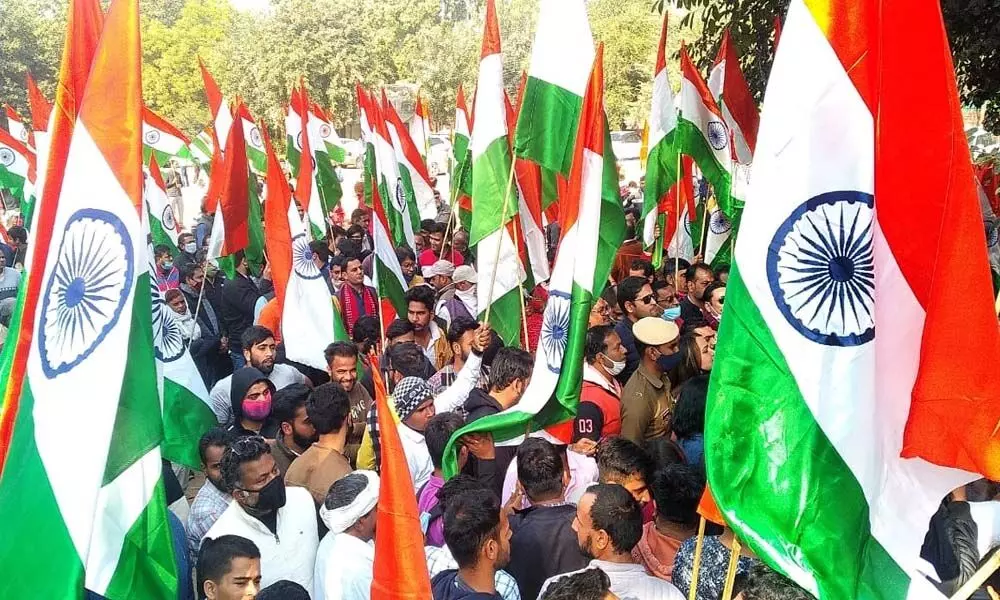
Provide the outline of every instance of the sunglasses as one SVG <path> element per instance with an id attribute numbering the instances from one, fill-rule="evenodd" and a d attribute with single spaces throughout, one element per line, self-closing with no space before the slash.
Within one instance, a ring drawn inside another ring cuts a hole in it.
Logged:
<path id="1" fill-rule="evenodd" d="M 645 304 L 651 304 L 655 302 L 655 298 L 653 294 L 649 294 L 641 298 L 637 298 L 637 302 Z"/>

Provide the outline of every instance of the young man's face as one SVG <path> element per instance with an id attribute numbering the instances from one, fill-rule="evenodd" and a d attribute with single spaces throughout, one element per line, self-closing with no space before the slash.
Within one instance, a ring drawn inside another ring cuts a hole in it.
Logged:
<path id="1" fill-rule="evenodd" d="M 416 264 L 413 260 L 407 257 L 400 264 L 401 269 L 404 276 L 408 279 L 412 278 L 414 276 Z"/>
<path id="2" fill-rule="evenodd" d="M 424 331 L 429 325 L 432 315 L 430 310 L 421 302 L 409 302 L 408 307 L 407 316 L 409 321 L 413 326 L 416 331 Z"/>
<path id="3" fill-rule="evenodd" d="M 225 448 L 222 446 L 208 446 L 205 451 L 205 463 L 203 466 L 206 477 L 217 489 L 223 490 L 223 486 L 221 470 L 221 462 Z"/>
<path id="4" fill-rule="evenodd" d="M 253 367 L 258 369 L 266 375 L 271 373 L 274 367 L 276 351 L 276 344 L 274 338 L 267 338 L 248 349 L 244 347 L 244 354 L 245 358 Z"/>
<path id="5" fill-rule="evenodd" d="M 406 419 L 405 424 L 412 429 L 419 432 L 423 432 L 426 428 L 427 422 L 436 415 L 436 410 L 433 402 L 433 398 L 429 398 L 418 406 L 410 416 Z"/>
<path id="6" fill-rule="evenodd" d="M 698 300 L 703 300 L 703 296 L 705 289 L 713 282 L 713 275 L 710 271 L 699 269 L 694 280 L 691 280 L 686 282 L 688 294 Z"/>
<path id="7" fill-rule="evenodd" d="M 331 363 L 328 364 L 328 370 L 332 381 L 338 383 L 348 394 L 352 391 L 357 379 L 356 363 L 357 361 L 354 357 L 334 356 Z"/>
<path id="8" fill-rule="evenodd" d="M 205 275 L 203 269 L 197 268 L 184 282 L 195 291 L 200 291 L 201 287 L 203 284 Z"/>
<path id="9" fill-rule="evenodd" d="M 260 558 L 236 557 L 231 560 L 229 570 L 219 581 L 205 580 L 203 593 L 210 600 L 252 600 L 256 598 L 260 588 L 261 577 Z"/>
<path id="10" fill-rule="evenodd" d="M 429 234 L 430 246 L 432 250 L 436 253 L 440 253 L 442 248 L 443 240 L 444 235 L 443 232 L 434 232 Z"/>
<path id="11" fill-rule="evenodd" d="M 364 278 L 364 274 L 362 269 L 361 260 L 353 259 L 347 262 L 345 278 L 348 283 L 355 286 L 359 286 L 363 284 Z"/>

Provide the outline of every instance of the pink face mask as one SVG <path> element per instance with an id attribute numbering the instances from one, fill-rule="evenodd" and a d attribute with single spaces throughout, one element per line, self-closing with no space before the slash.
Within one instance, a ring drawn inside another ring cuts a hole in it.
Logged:
<path id="1" fill-rule="evenodd" d="M 255 400 L 245 399 L 242 402 L 242 411 L 244 416 L 254 421 L 263 421 L 271 414 L 271 406 L 272 400 L 270 391 L 266 391 Z"/>

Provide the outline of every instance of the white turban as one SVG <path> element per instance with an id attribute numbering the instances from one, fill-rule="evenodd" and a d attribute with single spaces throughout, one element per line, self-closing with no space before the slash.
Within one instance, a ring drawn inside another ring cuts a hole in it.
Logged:
<path id="1" fill-rule="evenodd" d="M 320 518 L 331 532 L 335 534 L 343 533 L 371 511 L 377 504 L 379 493 L 379 477 L 375 472 L 366 470 L 354 471 L 351 475 L 359 474 L 364 476 L 367 480 L 367 485 L 350 504 L 334 509 L 328 509 L 325 504 L 321 505 L 319 512 Z"/>

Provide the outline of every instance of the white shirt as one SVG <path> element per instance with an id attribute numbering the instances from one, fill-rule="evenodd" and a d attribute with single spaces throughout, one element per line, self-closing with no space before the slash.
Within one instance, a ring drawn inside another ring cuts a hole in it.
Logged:
<path id="1" fill-rule="evenodd" d="M 366 600 L 370 598 L 370 591 L 373 578 L 374 554 L 374 547 L 372 543 L 363 541 L 349 534 L 344 533 L 336 534 L 329 531 L 320 542 L 316 557 L 312 595 L 313 600 Z"/>
<path id="2" fill-rule="evenodd" d="M 313 589 L 313 576 L 318 544 L 317 518 L 315 504 L 311 495 L 305 488 L 286 487 L 286 505 L 278 510 L 276 534 L 272 533 L 262 522 L 246 513 L 235 499 L 202 539 L 214 539 L 223 535 L 237 535 L 253 541 L 261 553 L 261 588 L 282 580 L 289 580 L 300 584 L 307 590 Z"/>
<path id="3" fill-rule="evenodd" d="M 594 559 L 590 562 L 587 568 L 599 568 L 607 574 L 611 582 L 610 591 L 621 600 L 686 600 L 683 594 L 672 584 L 647 574 L 643 565 L 636 564 L 613 563 Z M 583 570 L 552 576 L 544 582 L 539 595 L 540 600 L 550 585 L 560 578 Z"/>
<path id="4" fill-rule="evenodd" d="M 210 393 L 210 403 L 220 425 L 225 426 L 231 421 L 233 416 L 231 396 L 231 390 L 232 374 L 216 382 Z M 279 390 L 294 384 L 300 383 L 305 384 L 307 380 L 306 376 L 290 365 L 276 363 L 267 378 Z"/>
<path id="5" fill-rule="evenodd" d="M 397 426 L 413 484 L 414 490 L 419 490 L 427 483 L 433 471 L 433 464 L 427 448 L 426 441 L 423 434 L 414 430 L 401 422 Z"/>
<path id="6" fill-rule="evenodd" d="M 437 365 L 436 360 L 436 343 L 438 339 L 442 337 L 442 333 L 436 322 L 432 319 L 428 326 L 430 334 L 429 342 L 427 347 L 422 347 L 419 343 L 416 345 L 420 346 L 425 356 L 430 362 L 432 366 Z"/>
<path id="7" fill-rule="evenodd" d="M 433 398 L 436 413 L 454 412 L 462 406 L 478 382 L 481 375 L 482 356 L 470 353 L 469 357 L 457 375 L 452 385 Z"/>

